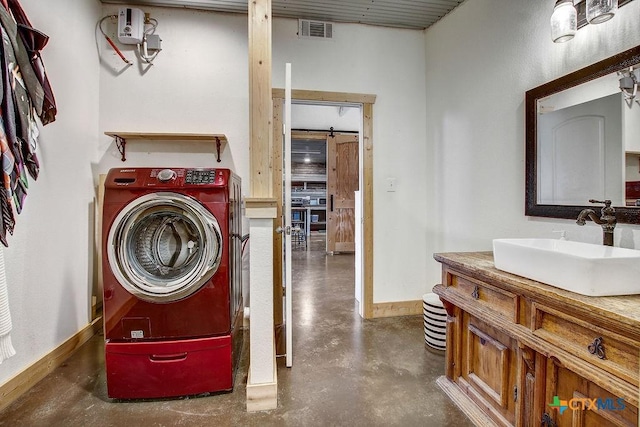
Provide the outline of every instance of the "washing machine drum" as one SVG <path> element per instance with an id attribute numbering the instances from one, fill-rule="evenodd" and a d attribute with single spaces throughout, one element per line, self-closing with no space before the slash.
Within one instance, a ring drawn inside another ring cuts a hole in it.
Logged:
<path id="1" fill-rule="evenodd" d="M 222 252 L 222 238 L 219 225 L 215 217 L 195 199 L 182 194 L 167 192 L 159 192 L 142 196 L 129 203 L 118 215 L 110 228 L 107 245 L 107 251 L 110 268 L 122 286 L 140 299 L 159 303 L 175 301 L 187 297 L 201 288 L 215 273 L 220 263 Z"/>

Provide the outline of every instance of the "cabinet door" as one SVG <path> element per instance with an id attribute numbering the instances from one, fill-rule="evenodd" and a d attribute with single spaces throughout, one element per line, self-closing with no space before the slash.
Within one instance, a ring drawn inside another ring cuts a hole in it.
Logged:
<path id="1" fill-rule="evenodd" d="M 512 338 L 503 332 L 490 326 L 474 317 L 464 313 L 461 350 L 462 356 L 462 371 L 458 382 L 462 389 L 466 391 L 467 395 L 481 407 L 487 409 L 490 416 L 501 425 L 515 425 L 515 419 L 517 396 L 517 377 L 518 359 L 517 342 Z"/>
<path id="2" fill-rule="evenodd" d="M 553 426 L 562 427 L 629 427 L 638 425 L 638 411 L 636 407 L 626 402 L 623 397 L 616 396 L 573 372 L 563 367 L 554 359 L 547 359 L 547 383 L 545 411 L 542 416 L 541 425 L 549 427 Z"/>

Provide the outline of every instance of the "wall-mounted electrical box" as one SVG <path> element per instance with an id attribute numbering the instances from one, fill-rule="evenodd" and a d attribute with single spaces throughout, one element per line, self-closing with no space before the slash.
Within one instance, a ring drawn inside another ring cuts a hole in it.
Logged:
<path id="1" fill-rule="evenodd" d="M 141 44 L 144 36 L 144 14 L 142 10 L 135 8 L 120 8 L 118 19 L 118 40 L 124 44 Z"/>
<path id="2" fill-rule="evenodd" d="M 151 35 L 147 35 L 147 50 L 151 52 L 157 51 L 161 51 L 162 49 L 161 44 L 162 40 L 161 40 L 159 35 L 155 34 L 149 34 Z"/>

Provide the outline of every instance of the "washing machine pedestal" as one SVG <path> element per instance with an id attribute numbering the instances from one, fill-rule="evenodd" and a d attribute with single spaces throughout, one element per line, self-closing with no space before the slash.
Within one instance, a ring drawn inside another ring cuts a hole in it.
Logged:
<path id="1" fill-rule="evenodd" d="M 233 387 L 232 335 L 224 335 L 215 337 L 147 342 L 107 342 L 105 346 L 107 381 L 107 389 L 109 398 L 124 399 L 162 398 L 195 395 L 220 391 L 230 391 Z"/>

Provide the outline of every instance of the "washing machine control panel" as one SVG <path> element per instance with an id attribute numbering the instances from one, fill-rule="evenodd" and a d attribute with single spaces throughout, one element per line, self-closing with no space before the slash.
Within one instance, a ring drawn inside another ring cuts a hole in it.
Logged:
<path id="1" fill-rule="evenodd" d="M 105 183 L 105 188 L 136 189 L 167 188 L 180 188 L 184 186 L 191 188 L 198 188 L 202 190 L 222 187 L 226 186 L 231 175 L 229 169 L 203 168 L 139 168 L 123 169 L 115 168 L 110 170 Z"/>
<path id="2" fill-rule="evenodd" d="M 190 169 L 186 171 L 185 184 L 214 184 L 216 177 L 216 169 Z"/>

